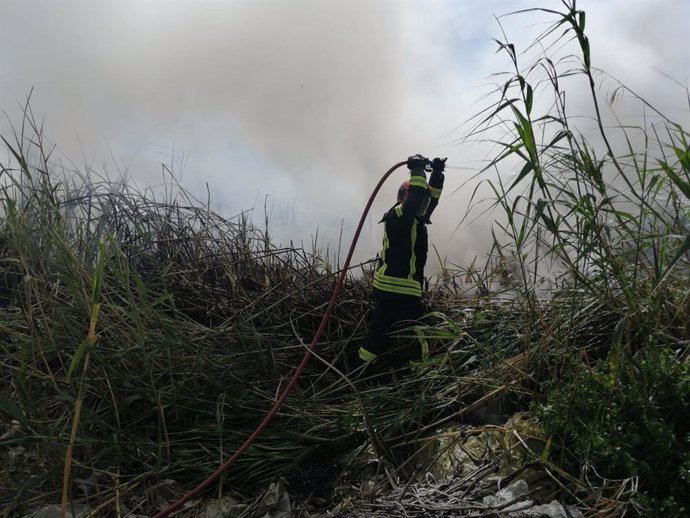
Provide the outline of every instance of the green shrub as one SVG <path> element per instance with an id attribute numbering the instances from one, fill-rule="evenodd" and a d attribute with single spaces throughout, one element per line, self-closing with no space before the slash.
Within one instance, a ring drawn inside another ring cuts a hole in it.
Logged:
<path id="1" fill-rule="evenodd" d="M 561 463 L 571 470 L 578 470 L 580 466 L 592 465 L 602 477 L 613 479 L 639 477 L 641 495 L 640 502 L 654 516 L 681 516 L 690 509 L 690 365 L 681 361 L 668 349 L 649 348 L 642 351 L 622 367 L 612 360 L 593 369 L 582 368 L 566 382 L 554 387 L 538 411 L 546 427 L 560 445 Z"/>

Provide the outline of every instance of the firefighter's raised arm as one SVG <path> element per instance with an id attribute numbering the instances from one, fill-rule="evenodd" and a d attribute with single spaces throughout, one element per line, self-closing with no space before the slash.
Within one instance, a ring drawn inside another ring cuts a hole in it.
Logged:
<path id="1" fill-rule="evenodd" d="M 402 184 L 398 193 L 398 203 L 394 208 L 396 216 L 411 218 L 423 212 L 423 205 L 427 202 L 428 192 L 428 186 L 426 176 L 426 167 L 431 162 L 420 154 L 408 157 L 407 166 L 410 171 L 410 179 Z"/>
<path id="2" fill-rule="evenodd" d="M 447 157 L 442 159 L 437 157 L 431 161 L 431 166 L 432 172 L 429 179 L 428 185 L 431 196 L 431 200 L 428 208 L 426 212 L 426 222 L 430 224 L 430 217 L 438 204 L 442 191 L 445 177 L 444 174 L 445 164 Z"/>

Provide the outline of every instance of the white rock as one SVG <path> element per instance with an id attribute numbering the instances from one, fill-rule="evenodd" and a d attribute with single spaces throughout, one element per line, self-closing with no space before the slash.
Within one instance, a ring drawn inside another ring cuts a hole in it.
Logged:
<path id="1" fill-rule="evenodd" d="M 570 506 L 566 509 L 562 504 L 554 500 L 548 504 L 535 505 L 533 501 L 526 498 L 529 492 L 529 488 L 527 482 L 520 478 L 508 486 L 500 490 L 494 495 L 484 497 L 483 503 L 489 507 L 500 508 L 502 513 L 506 513 L 509 518 L 539 518 L 543 517 L 554 518 L 583 518 L 582 513 L 574 506 Z M 514 502 L 507 506 L 509 502 Z M 521 497 L 525 497 L 522 501 Z"/>

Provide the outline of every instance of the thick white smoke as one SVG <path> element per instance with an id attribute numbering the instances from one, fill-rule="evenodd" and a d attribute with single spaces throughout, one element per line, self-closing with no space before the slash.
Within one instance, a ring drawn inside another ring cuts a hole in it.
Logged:
<path id="1" fill-rule="evenodd" d="M 175 168 L 185 186 L 203 197 L 208 183 L 213 204 L 228 214 L 255 207 L 257 223 L 262 221 L 266 194 L 270 224 L 278 239 L 308 242 L 319 225 L 320 241 L 336 243 L 341 224 L 346 241 L 373 186 L 390 164 L 416 152 L 449 157 L 449 164 L 472 168 L 486 155 L 479 145 L 446 146 L 463 131 L 450 132 L 477 111 L 490 74 L 508 69 L 505 55 L 496 55 L 491 36 L 502 37 L 494 16 L 538 2 L 495 0 L 485 2 L 370 0 L 215 1 L 143 0 L 93 2 L 68 0 L 58 2 L 1 0 L 0 31 L 0 107 L 18 121 L 16 104 L 34 87 L 32 108 L 62 152 L 79 167 L 119 169 L 144 186 L 160 181 L 161 162 Z M 595 63 L 664 103 L 680 92 L 676 106 L 682 106 L 682 90 L 674 90 L 654 69 L 659 68 L 687 84 L 690 67 L 689 48 L 690 4 L 684 0 L 611 0 L 606 2 L 580 1 L 577 6 L 587 10 Z M 431 231 L 432 239 L 450 260 L 464 265 L 487 246 L 486 226 L 455 231 L 472 189 L 471 185 L 443 200 Z M 375 206 L 359 258 L 374 254 L 380 241 L 379 216 L 392 202 L 402 172 L 386 186 Z M 520 46 L 545 27 L 540 16 L 518 16 L 500 19 L 509 39 Z M 448 173 L 448 193 L 460 186 L 464 169 Z M 549 7 L 560 8 L 560 2 L 546 2 Z"/>

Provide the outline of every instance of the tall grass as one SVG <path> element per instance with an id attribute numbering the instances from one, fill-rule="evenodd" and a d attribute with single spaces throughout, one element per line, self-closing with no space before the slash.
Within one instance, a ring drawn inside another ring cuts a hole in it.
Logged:
<path id="1" fill-rule="evenodd" d="M 0 481 L 3 511 L 10 517 L 46 503 L 62 500 L 64 510 L 74 503 L 88 501 L 93 508 L 152 512 L 161 507 L 160 490 L 171 479 L 184 488 L 199 482 L 245 439 L 270 406 L 303 354 L 318 325 L 333 288 L 336 274 L 318 250 L 277 246 L 242 213 L 228 220 L 180 188 L 170 176 L 164 193 L 137 190 L 127 182 L 64 168 L 53 156 L 27 104 L 17 135 L 3 141 L 13 159 L 2 165 L 2 305 L 0 309 L 0 359 L 4 375 L 0 381 L 0 422 L 5 430 L 16 420 L 21 431 L 0 441 L 4 463 Z M 448 352 L 439 368 L 391 385 L 378 386 L 370 374 L 346 381 L 364 329 L 370 302 L 370 263 L 358 266 L 346 284 L 314 361 L 271 427 L 225 476 L 217 491 L 250 500 L 280 474 L 298 485 L 303 470 L 335 474 L 337 459 L 374 443 L 379 462 L 395 477 L 409 477 L 417 441 L 437 423 L 448 422 L 476 392 L 474 369 L 481 345 L 442 313 L 412 333 L 414 338 L 448 345 Z M 455 376 L 459 385 L 445 386 L 449 376 Z M 477 326 L 490 325 L 485 315 Z M 454 301 L 439 299 L 436 307 Z"/>
<path id="2" fill-rule="evenodd" d="M 494 141 L 501 151 L 486 169 L 499 171 L 496 180 L 487 180 L 501 214 L 495 224 L 500 247 L 517 260 L 523 283 L 517 286 L 524 308 L 525 345 L 530 344 L 530 369 L 540 381 L 547 404 L 541 409 L 562 445 L 562 461 L 571 467 L 593 464 L 608 477 L 640 477 L 641 501 L 672 516 L 688 510 L 687 477 L 677 474 L 685 460 L 690 429 L 679 423 L 690 422 L 688 394 L 683 390 L 667 391 L 661 401 L 653 388 L 664 379 L 682 385 L 688 381 L 681 369 L 670 375 L 666 350 L 679 362 L 688 361 L 690 228 L 690 145 L 682 121 L 674 121 L 625 86 L 619 83 L 614 95 L 636 100 L 645 114 L 637 128 L 619 123 L 612 105 L 607 112 L 597 80 L 607 74 L 594 68 L 595 54 L 586 35 L 586 15 L 570 0 L 562 2 L 565 10 L 531 9 L 514 14 L 547 13 L 553 22 L 523 54 L 508 41 L 497 41 L 512 67 L 507 80 L 497 87 L 495 102 L 476 118 L 472 134 L 489 138 L 500 130 L 500 137 Z M 677 455 L 666 468 L 653 460 L 655 455 L 665 458 L 666 443 L 641 450 L 632 435 L 641 434 L 643 442 L 659 441 L 652 428 L 642 429 L 639 424 L 653 414 L 657 433 L 665 426 Z M 592 121 L 594 131 L 581 131 L 566 96 L 565 84 L 590 92 L 587 122 Z M 536 280 L 545 271 L 544 264 L 557 265 L 561 288 L 552 293 L 548 306 L 540 306 Z M 598 383 L 591 373 L 604 372 L 621 398 L 619 409 L 615 398 L 582 383 Z M 597 428 L 603 418 L 612 427 L 627 427 L 631 434 L 613 438 Z M 601 453 L 608 448 L 622 448 L 632 461 L 624 465 Z M 626 401 L 628 392 L 651 390 L 648 400 Z M 637 423 L 620 414 L 623 407 L 639 412 Z M 589 393 L 589 406 L 584 399 L 579 414 L 568 407 Z M 590 441 L 581 440 L 573 451 L 567 443 L 591 435 Z M 517 167 L 515 176 L 507 178 L 505 173 Z"/>
<path id="3" fill-rule="evenodd" d="M 21 423 L 22 435 L 5 441 L 4 448 L 24 447 L 14 465 L 3 468 L 4 503 L 12 509 L 64 487 L 63 501 L 74 497 L 72 480 L 92 478 L 108 488 L 116 474 L 121 485 L 129 480 L 176 478 L 179 482 L 196 481 L 218 463 L 220 448 L 229 452 L 272 402 L 276 391 L 303 353 L 300 342 L 309 340 L 320 318 L 319 309 L 327 302 L 335 278 L 322 270 L 318 255 L 298 248 L 278 248 L 242 214 L 228 221 L 179 189 L 159 202 L 153 192 L 140 192 L 126 183 L 61 169 L 48 150 L 43 133 L 27 106 L 22 124 L 13 141 L 4 141 L 14 160 L 2 165 L 2 217 L 0 221 L 2 291 L 0 358 L 2 369 L 0 412 L 5 425 L 13 418 Z M 272 452 L 261 464 L 249 454 L 229 477 L 237 487 L 263 483 L 283 466 L 326 440 L 309 431 L 321 418 L 305 415 L 297 403 L 282 413 L 283 424 L 258 443 L 258 450 Z M 367 307 L 366 286 L 352 279 L 338 306 L 320 354 L 341 364 L 347 339 L 362 333 L 361 323 Z M 296 402 L 336 379 L 323 368 L 314 368 L 305 379 Z"/>

